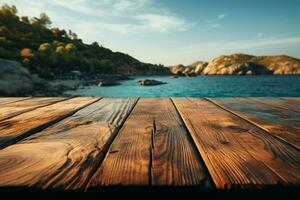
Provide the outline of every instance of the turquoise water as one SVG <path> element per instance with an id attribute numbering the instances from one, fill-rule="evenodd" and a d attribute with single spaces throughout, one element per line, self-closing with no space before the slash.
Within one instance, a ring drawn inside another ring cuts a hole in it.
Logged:
<path id="1" fill-rule="evenodd" d="M 117 86 L 103 87 L 91 86 L 67 93 L 72 95 L 89 96 L 116 97 L 300 97 L 300 76 L 209 76 L 187 77 L 180 77 L 177 79 L 172 79 L 167 76 L 153 76 L 149 77 L 136 77 L 132 80 L 122 82 L 122 85 Z M 137 82 L 138 80 L 147 78 L 159 80 L 169 83 L 164 85 L 150 86 L 140 86 Z"/>

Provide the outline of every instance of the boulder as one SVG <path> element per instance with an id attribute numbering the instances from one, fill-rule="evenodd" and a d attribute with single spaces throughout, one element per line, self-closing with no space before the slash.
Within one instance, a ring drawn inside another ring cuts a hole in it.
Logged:
<path id="1" fill-rule="evenodd" d="M 183 71 L 187 68 L 183 65 L 181 65 L 183 64 L 177 65 L 175 66 L 169 67 L 170 73 L 176 75 L 183 75 Z"/>
<path id="2" fill-rule="evenodd" d="M 150 86 L 157 85 L 166 84 L 166 82 L 158 81 L 153 79 L 149 80 L 151 79 L 146 79 L 144 80 L 140 80 L 138 81 L 140 85 L 145 86 Z"/>
<path id="3" fill-rule="evenodd" d="M 37 90 L 45 90 L 47 88 L 51 87 L 49 83 L 44 79 L 40 78 L 37 74 L 32 74 L 32 80 L 34 84 L 34 89 Z"/>
<path id="4" fill-rule="evenodd" d="M 249 69 L 246 73 L 246 75 L 253 75 L 254 73 L 250 70 Z"/>
<path id="5" fill-rule="evenodd" d="M 198 61 L 190 65 L 189 66 L 189 67 L 194 69 L 195 74 L 199 74 L 198 75 L 202 74 L 202 72 L 208 64 L 207 62 L 202 61 Z"/>
<path id="6" fill-rule="evenodd" d="M 190 68 L 186 68 L 186 69 L 183 73 L 184 75 L 188 77 L 192 76 L 196 76 L 195 70 Z"/>
<path id="7" fill-rule="evenodd" d="M 32 79 L 32 77 L 29 71 L 25 68 L 18 62 L 4 59 L 0 59 L 0 95 L 3 96 L 24 96 L 29 94 L 33 92 L 34 90 L 34 83 Z"/>

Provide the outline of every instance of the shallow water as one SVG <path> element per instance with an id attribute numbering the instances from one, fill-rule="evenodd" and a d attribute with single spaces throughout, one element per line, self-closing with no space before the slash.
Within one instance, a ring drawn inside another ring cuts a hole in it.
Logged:
<path id="1" fill-rule="evenodd" d="M 106 87 L 91 86 L 69 92 L 66 94 L 85 96 L 119 97 L 300 97 L 300 76 L 208 76 L 186 77 L 180 77 L 176 79 L 172 79 L 167 76 L 153 76 L 149 77 L 141 76 L 131 80 L 122 82 L 122 85 Z M 141 86 L 136 82 L 141 79 L 155 79 L 169 83 L 168 84 L 153 86 Z"/>

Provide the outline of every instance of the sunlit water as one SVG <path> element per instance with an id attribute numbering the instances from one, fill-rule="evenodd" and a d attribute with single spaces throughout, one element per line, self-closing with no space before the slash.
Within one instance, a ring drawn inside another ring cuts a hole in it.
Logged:
<path id="1" fill-rule="evenodd" d="M 300 97 L 300 76 L 208 76 L 186 77 L 180 77 L 176 79 L 172 79 L 167 76 L 153 76 L 149 77 L 137 77 L 133 80 L 123 81 L 122 85 L 106 87 L 89 86 L 75 91 L 68 92 L 68 94 L 74 95 L 85 96 L 119 97 L 281 97 Z M 141 79 L 154 79 L 166 82 L 168 84 L 153 86 L 141 86 L 136 82 Z"/>

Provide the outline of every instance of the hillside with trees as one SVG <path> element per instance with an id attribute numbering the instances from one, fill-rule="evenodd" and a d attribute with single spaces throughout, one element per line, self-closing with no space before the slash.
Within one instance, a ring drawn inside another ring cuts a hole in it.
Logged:
<path id="1" fill-rule="evenodd" d="M 135 75 L 138 74 L 167 74 L 169 70 L 161 65 L 155 65 L 141 62 L 134 58 L 126 54 L 118 52 L 114 52 L 109 49 L 102 46 L 95 42 L 91 44 L 86 44 L 79 38 L 77 34 L 70 30 L 66 30 L 51 26 L 52 24 L 49 16 L 45 13 L 41 13 L 39 17 L 29 18 L 25 16 L 18 16 L 17 8 L 15 6 L 3 5 L 0 9 L 0 58 L 18 61 L 22 63 L 31 73 L 35 73 L 45 78 L 51 78 L 64 75 L 72 71 L 78 71 L 83 74 L 90 74 L 99 73 L 105 74 L 109 73 L 111 74 L 115 73 Z"/>

